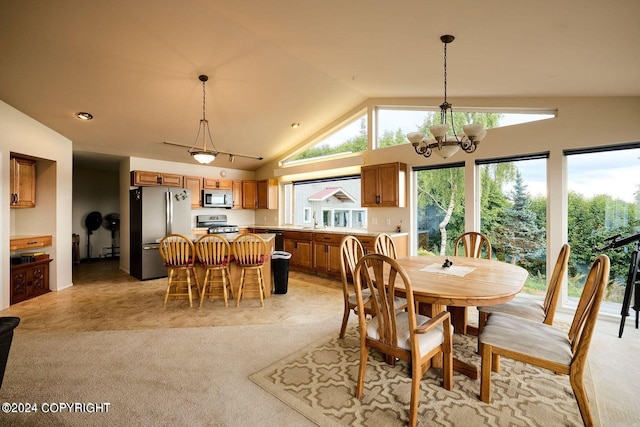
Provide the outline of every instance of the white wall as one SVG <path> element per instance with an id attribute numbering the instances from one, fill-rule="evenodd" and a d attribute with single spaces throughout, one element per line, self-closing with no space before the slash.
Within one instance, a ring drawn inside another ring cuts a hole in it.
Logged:
<path id="1" fill-rule="evenodd" d="M 71 141 L 32 119 L 0 100 L 0 171 L 2 178 L 0 213 L 2 258 L 0 262 L 0 309 L 8 308 L 10 301 L 10 259 L 9 242 L 11 235 L 22 234 L 51 234 L 53 238 L 53 245 L 46 249 L 53 260 L 50 265 L 50 290 L 59 290 L 72 285 L 72 229 L 71 225 L 72 209 L 72 145 Z M 38 158 L 37 165 L 36 208 L 10 209 L 10 152 L 19 153 Z"/>

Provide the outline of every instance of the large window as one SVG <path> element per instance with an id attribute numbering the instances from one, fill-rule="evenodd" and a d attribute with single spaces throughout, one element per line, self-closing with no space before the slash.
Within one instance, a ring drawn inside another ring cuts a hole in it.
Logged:
<path id="1" fill-rule="evenodd" d="M 480 208 L 481 232 L 487 235 L 492 245 L 493 258 L 503 261 L 513 263 L 527 269 L 529 275 L 523 292 L 543 296 L 546 291 L 546 248 L 547 244 L 546 233 L 547 210 L 546 175 L 547 160 L 545 154 L 521 159 L 504 159 L 499 161 L 481 162 L 480 167 L 481 206 Z"/>
<path id="2" fill-rule="evenodd" d="M 619 314 L 625 288 L 631 253 L 635 247 L 635 241 L 620 247 L 608 247 L 612 237 L 620 234 L 620 239 L 636 235 L 640 230 L 640 166 L 640 148 L 631 148 L 594 152 L 567 152 L 568 180 L 568 239 L 572 249 L 569 264 L 569 300 L 580 298 L 586 276 L 593 261 L 600 252 L 610 256 L 611 264 L 610 280 L 605 295 L 605 302 L 600 310 Z"/>
<path id="3" fill-rule="evenodd" d="M 293 201 L 290 216 L 292 220 L 291 224 L 306 227 L 314 227 L 367 228 L 367 210 L 361 207 L 361 200 L 360 196 L 361 188 L 360 176 L 354 176 L 329 179 L 296 182 L 289 186 L 284 187 L 285 193 L 290 192 L 289 196 Z"/>
<path id="4" fill-rule="evenodd" d="M 418 236 L 418 254 L 424 254 L 432 253 L 438 255 L 452 254 L 454 240 L 464 232 L 464 165 L 457 164 L 446 167 L 417 169 L 417 214 Z"/>

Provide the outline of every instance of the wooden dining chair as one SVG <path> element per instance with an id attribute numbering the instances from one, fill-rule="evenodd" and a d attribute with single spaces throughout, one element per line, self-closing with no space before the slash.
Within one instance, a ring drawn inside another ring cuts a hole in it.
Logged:
<path id="1" fill-rule="evenodd" d="M 178 297 L 181 296 L 188 296 L 190 307 L 193 307 L 192 288 L 194 284 L 199 295 L 200 290 L 196 273 L 195 268 L 196 255 L 193 243 L 188 237 L 180 234 L 170 234 L 161 239 L 159 246 L 160 254 L 168 271 L 168 281 L 165 295 L 164 304 L 165 307 L 170 296 Z"/>
<path id="2" fill-rule="evenodd" d="M 583 379 L 587 356 L 604 292 L 609 277 L 610 261 L 606 255 L 599 255 L 595 260 L 588 275 L 568 334 L 561 330 L 550 325 L 502 313 L 492 313 L 480 336 L 481 372 L 480 399 L 487 404 L 491 402 L 491 371 L 500 372 L 500 356 L 506 357 L 550 370 L 558 374 L 569 375 L 571 385 L 585 426 L 594 426 Z"/>
<path id="3" fill-rule="evenodd" d="M 241 270 L 240 281 L 236 298 L 236 306 L 239 307 L 241 301 L 247 284 L 251 284 L 255 285 L 259 294 L 260 302 L 261 306 L 264 307 L 264 299 L 266 295 L 263 267 L 268 258 L 267 247 L 266 243 L 260 236 L 251 233 L 247 233 L 238 236 L 233 243 L 233 250 L 236 263 Z M 255 273 L 252 282 L 249 277 L 247 276 L 247 272 L 251 272 Z"/>
<path id="4" fill-rule="evenodd" d="M 485 258 L 490 260 L 492 257 L 492 250 L 490 241 L 486 235 L 478 232 L 467 232 L 458 237 L 454 244 L 454 257 L 458 255 L 475 258 Z M 457 329 L 457 332 L 464 334 L 470 333 L 474 335 L 478 335 L 478 330 L 472 326 L 468 326 L 468 307 L 461 307 L 450 306 L 446 309 L 452 314 L 452 321 Z"/>
<path id="5" fill-rule="evenodd" d="M 365 375 L 369 348 L 375 349 L 393 361 L 397 358 L 408 362 L 411 367 L 412 384 L 410 396 L 409 425 L 416 426 L 419 399 L 420 383 L 425 372 L 431 365 L 431 359 L 437 357 L 443 359 L 443 387 L 448 390 L 452 390 L 452 329 L 450 323 L 450 314 L 445 311 L 432 318 L 416 314 L 410 279 L 402 266 L 390 257 L 379 254 L 369 254 L 362 257 L 355 266 L 354 279 L 360 335 L 360 360 L 356 393 L 357 399 L 363 396 Z M 398 284 L 406 290 L 407 310 L 398 310 L 395 304 L 395 291 Z M 365 288 L 371 291 L 370 301 L 376 313 L 374 317 L 367 319 L 365 312 Z M 370 393 L 384 393 L 384 390 L 370 390 Z M 376 286 L 383 283 L 387 286 Z"/>
<path id="6" fill-rule="evenodd" d="M 537 322 L 553 325 L 554 317 L 562 286 L 562 283 L 566 273 L 570 254 L 570 248 L 569 244 L 564 244 L 561 248 L 546 292 L 544 301 L 540 301 L 518 295 L 508 302 L 502 304 L 478 307 L 479 314 L 478 325 L 480 334 L 490 315 L 497 312 L 504 313 L 520 317 L 524 317 Z"/>
<path id="7" fill-rule="evenodd" d="M 376 236 L 375 243 L 375 253 L 382 254 L 388 256 L 393 259 L 397 259 L 397 252 L 394 241 L 389 234 L 385 233 L 381 233 Z"/>
<path id="8" fill-rule="evenodd" d="M 352 280 L 356 264 L 364 254 L 363 246 L 356 237 L 348 235 L 344 237 L 341 242 L 341 273 L 344 307 L 343 318 L 339 337 L 344 339 L 349 316 L 352 310 L 356 311 L 357 303 L 355 292 L 350 280 Z M 371 315 L 371 306 L 369 302 L 371 292 L 367 289 L 363 289 L 362 293 L 364 302 L 364 307 L 367 313 Z"/>
<path id="9" fill-rule="evenodd" d="M 196 252 L 198 261 L 205 270 L 204 282 L 200 294 L 200 307 L 202 307 L 205 296 L 211 297 L 223 297 L 225 306 L 228 307 L 228 299 L 230 295 L 233 300 L 233 294 L 230 271 L 231 251 L 229 242 L 223 236 L 216 234 L 205 234 L 198 239 L 195 244 Z"/>

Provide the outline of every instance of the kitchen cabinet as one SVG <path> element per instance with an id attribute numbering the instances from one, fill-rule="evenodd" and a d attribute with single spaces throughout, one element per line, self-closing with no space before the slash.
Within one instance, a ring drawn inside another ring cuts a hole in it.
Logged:
<path id="1" fill-rule="evenodd" d="M 16 157 L 10 157 L 10 208 L 31 208 L 35 207 L 36 186 L 36 164 L 33 160 Z"/>
<path id="2" fill-rule="evenodd" d="M 144 171 L 136 171 L 131 171 L 131 186 L 162 186 L 183 188 L 183 176 L 181 175 L 158 172 Z"/>
<path id="3" fill-rule="evenodd" d="M 257 182 L 254 180 L 242 180 L 242 209 L 257 209 Z"/>
<path id="4" fill-rule="evenodd" d="M 242 181 L 234 180 L 232 183 L 232 199 L 233 197 L 232 209 L 242 209 L 243 191 Z"/>
<path id="5" fill-rule="evenodd" d="M 33 236 L 12 236 L 10 239 L 10 251 L 15 251 L 28 250 L 50 246 L 52 245 L 52 235 L 35 235 Z"/>
<path id="6" fill-rule="evenodd" d="M 362 207 L 406 207 L 406 187 L 407 165 L 403 163 L 395 162 L 383 164 L 367 166 L 361 167 L 361 185 Z"/>
<path id="7" fill-rule="evenodd" d="M 203 180 L 203 189 L 232 189 L 232 180 L 223 179 L 207 178 L 205 177 Z"/>
<path id="8" fill-rule="evenodd" d="M 257 181 L 257 205 L 258 209 L 277 209 L 278 182 L 274 179 L 269 179 L 265 180 L 261 180 Z"/>
<path id="9" fill-rule="evenodd" d="M 312 258 L 313 246 L 312 247 L 313 234 L 309 232 L 284 231 L 283 235 L 284 251 L 291 253 L 290 267 L 296 270 L 312 272 L 313 270 L 313 262 Z"/>
<path id="10" fill-rule="evenodd" d="M 47 258 L 46 260 L 38 261 L 30 263 L 14 265 L 11 267 L 10 278 L 10 304 L 15 304 L 19 302 L 24 301 L 49 292 L 49 264 L 52 260 Z"/>
<path id="11" fill-rule="evenodd" d="M 341 251 L 340 244 L 344 235 L 340 234 L 326 233 L 314 233 L 313 238 L 313 246 L 314 268 L 317 275 L 340 277 L 341 273 Z"/>
<path id="12" fill-rule="evenodd" d="M 183 188 L 189 189 L 191 193 L 191 208 L 194 209 L 201 207 L 202 203 L 202 185 L 203 181 L 201 177 L 188 176 L 184 176 L 183 181 Z"/>

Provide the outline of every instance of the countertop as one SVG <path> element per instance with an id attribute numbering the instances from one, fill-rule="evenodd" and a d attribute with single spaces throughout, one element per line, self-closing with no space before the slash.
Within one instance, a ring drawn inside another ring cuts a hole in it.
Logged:
<path id="1" fill-rule="evenodd" d="M 290 225 L 284 226 L 260 225 L 248 225 L 241 228 L 251 228 L 264 229 L 276 231 L 298 231 L 322 233 L 344 234 L 357 235 L 370 236 L 374 237 L 383 232 L 384 231 L 372 231 L 364 229 L 357 229 L 338 227 L 323 227 L 315 228 L 312 226 L 307 227 Z M 409 234 L 406 232 L 398 232 L 395 231 L 391 232 L 384 232 L 393 237 L 400 236 L 405 236 Z"/>
<path id="2" fill-rule="evenodd" d="M 241 234 L 237 233 L 220 233 L 220 235 L 224 237 L 230 244 Z M 275 234 L 271 233 L 258 233 L 257 235 L 261 237 L 265 242 L 269 242 L 275 238 Z M 195 242 L 206 233 L 194 233 L 186 237 L 188 237 Z M 158 243 L 163 239 L 158 239 L 157 242 Z"/>

